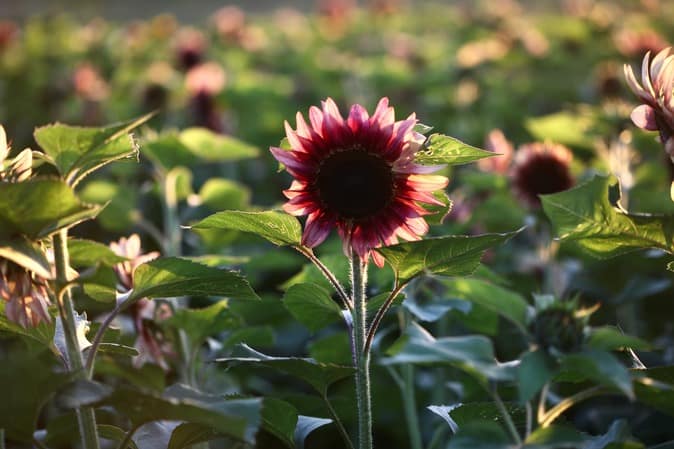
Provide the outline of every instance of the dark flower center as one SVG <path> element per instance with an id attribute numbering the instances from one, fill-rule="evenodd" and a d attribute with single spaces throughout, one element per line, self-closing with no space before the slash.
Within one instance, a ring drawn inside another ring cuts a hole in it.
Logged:
<path id="1" fill-rule="evenodd" d="M 317 190 L 325 207 L 342 218 L 358 220 L 372 215 L 380 211 L 388 205 L 392 198 L 394 192 L 393 181 L 393 174 L 388 163 L 380 157 L 357 148 L 349 150 L 335 152 L 323 161 L 319 169 L 316 181 Z"/>

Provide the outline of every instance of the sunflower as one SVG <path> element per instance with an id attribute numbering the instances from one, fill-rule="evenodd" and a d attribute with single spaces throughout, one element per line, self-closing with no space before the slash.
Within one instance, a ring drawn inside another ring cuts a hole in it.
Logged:
<path id="1" fill-rule="evenodd" d="M 539 207 L 541 203 L 539 195 L 556 193 L 571 188 L 574 184 L 574 179 L 570 170 L 570 164 L 574 154 L 566 147 L 559 144 L 536 142 L 522 145 L 518 149 L 514 157 L 510 172 L 513 188 L 517 196 L 534 208 Z"/>
<path id="2" fill-rule="evenodd" d="M 383 266 L 384 260 L 373 248 L 398 243 L 398 239 L 417 240 L 429 230 L 424 218 L 429 212 L 419 204 L 443 205 L 432 193 L 447 186 L 448 180 L 445 176 L 427 175 L 443 167 L 420 165 L 413 161 L 425 138 L 414 130 L 417 121 L 414 113 L 402 121 L 395 121 L 394 110 L 389 104 L 387 98 L 381 98 L 372 117 L 360 104 L 353 105 L 347 118 L 343 118 L 335 102 L 329 98 L 322 102 L 322 109 L 312 106 L 309 111 L 310 126 L 300 112 L 296 115 L 296 131 L 285 121 L 285 128 L 290 150 L 273 147 L 269 150 L 294 178 L 290 188 L 283 192 L 289 200 L 283 207 L 287 213 L 297 216 L 307 216 L 301 243 L 309 247 L 315 247 L 324 241 L 335 227 L 344 244 L 344 251 L 348 256 L 352 250 L 365 262 L 371 254 L 377 266 Z"/>

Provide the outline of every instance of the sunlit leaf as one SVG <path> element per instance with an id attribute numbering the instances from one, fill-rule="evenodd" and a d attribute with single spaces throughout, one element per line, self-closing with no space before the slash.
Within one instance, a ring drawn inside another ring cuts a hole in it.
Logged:
<path id="1" fill-rule="evenodd" d="M 6 259 L 14 263 L 23 267 L 28 270 L 45 279 L 50 279 L 53 277 L 51 267 L 42 250 L 32 242 L 23 237 L 17 237 L 12 239 L 6 239 L 0 240 L 0 259 Z"/>
<path id="2" fill-rule="evenodd" d="M 439 164 L 456 165 L 469 163 L 481 159 L 496 156 L 494 152 L 483 150 L 467 144 L 455 138 L 441 134 L 433 134 L 428 139 L 423 150 L 416 153 L 415 162 L 425 165 L 434 165 Z"/>
<path id="3" fill-rule="evenodd" d="M 37 128 L 34 134 L 35 139 L 57 168 L 59 172 L 70 185 L 75 185 L 89 173 L 110 162 L 124 158 L 137 156 L 138 151 L 137 146 L 129 134 L 130 131 L 144 123 L 151 118 L 151 114 L 139 118 L 101 128 L 77 127 L 57 123 Z"/>
<path id="4" fill-rule="evenodd" d="M 256 157 L 259 153 L 258 149 L 246 143 L 232 137 L 215 133 L 205 128 L 189 128 L 182 131 L 179 136 L 179 140 L 189 151 L 198 156 L 202 160 L 210 162 L 219 162 L 232 161 Z"/>
<path id="5" fill-rule="evenodd" d="M 138 267 L 134 273 L 134 289 L 129 299 L 131 301 L 146 298 L 192 296 L 219 296 L 239 300 L 258 300 L 259 298 L 244 278 L 236 272 L 206 266 L 185 259 L 168 257 L 154 260 Z"/>
<path id="6" fill-rule="evenodd" d="M 77 197 L 72 189 L 63 182 L 55 179 L 43 179 L 36 178 L 20 183 L 0 183 L 0 238 L 6 240 L 18 235 L 23 235 L 32 240 L 47 236 L 63 228 L 68 228 L 86 220 L 94 218 L 100 211 L 100 207 L 83 204 Z"/>
<path id="7" fill-rule="evenodd" d="M 217 302 L 207 307 L 198 309 L 180 309 L 175 311 L 174 315 L 164 322 L 166 324 L 184 330 L 194 344 L 204 341 L 207 337 L 229 329 L 237 329 L 241 324 L 240 318 L 231 312 L 228 307 L 228 300 L 224 299 Z"/>
<path id="8" fill-rule="evenodd" d="M 674 217 L 669 216 L 628 214 L 619 210 L 609 202 L 609 189 L 616 181 L 611 178 L 596 176 L 591 180 L 572 189 L 554 194 L 541 196 L 543 208 L 555 227 L 560 238 L 566 241 L 574 241 L 594 256 L 601 257 L 609 257 L 644 248 L 657 248 L 670 252 L 674 235 Z"/>
<path id="9" fill-rule="evenodd" d="M 280 212 L 273 211 L 257 212 L 231 211 L 222 211 L 208 217 L 191 227 L 195 229 L 233 230 L 255 234 L 277 245 L 299 245 L 302 233 L 299 221 L 293 216 Z"/>
<path id="10" fill-rule="evenodd" d="M 487 234 L 476 236 L 452 236 L 432 238 L 385 247 L 378 250 L 397 273 L 400 282 L 404 283 L 421 274 L 428 273 L 449 276 L 465 276 L 473 273 L 478 266 L 483 253 L 490 248 L 502 244 L 519 231 L 501 234 Z"/>

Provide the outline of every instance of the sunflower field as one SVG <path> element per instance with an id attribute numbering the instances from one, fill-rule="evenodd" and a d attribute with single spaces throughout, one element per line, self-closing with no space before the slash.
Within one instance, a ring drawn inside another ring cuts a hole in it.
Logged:
<path id="1" fill-rule="evenodd" d="M 674 449 L 674 2 L 663 0 L 606 0 L 433 2 L 396 0 L 318 0 L 310 7 L 276 1 L 259 11 L 246 2 L 204 12 L 199 23 L 188 23 L 170 11 L 148 18 L 122 20 L 81 15 L 77 10 L 0 18 L 0 449 L 376 449 Z"/>

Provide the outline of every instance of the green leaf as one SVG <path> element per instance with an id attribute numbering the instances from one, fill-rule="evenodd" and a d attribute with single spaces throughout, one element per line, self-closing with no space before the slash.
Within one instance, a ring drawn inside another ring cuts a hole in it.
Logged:
<path id="1" fill-rule="evenodd" d="M 353 364 L 350 342 L 350 338 L 346 331 L 342 331 L 333 334 L 315 339 L 310 342 L 308 348 L 310 356 L 320 362 L 347 365 Z"/>
<path id="2" fill-rule="evenodd" d="M 297 320 L 309 329 L 314 332 L 328 325 L 338 321 L 342 318 L 341 309 L 333 300 L 328 292 L 317 284 L 295 284 L 288 289 L 283 297 L 283 304 Z"/>
<path id="3" fill-rule="evenodd" d="M 152 161 L 154 165 L 160 167 L 166 172 L 173 168 L 178 166 L 191 167 L 197 160 L 196 156 L 180 141 L 178 133 L 174 131 L 168 131 L 147 139 L 143 143 L 143 148 L 142 155 L 147 157 Z"/>
<path id="4" fill-rule="evenodd" d="M 13 239 L 6 239 L 0 240 L 0 259 L 4 258 L 32 272 L 45 279 L 50 279 L 53 277 L 51 267 L 42 250 L 37 245 L 22 237 L 18 237 Z"/>
<path id="5" fill-rule="evenodd" d="M 182 423 L 174 429 L 171 435 L 167 449 L 181 449 L 190 447 L 198 443 L 208 441 L 216 438 L 220 435 L 209 427 L 198 424 L 190 423 Z"/>
<path id="6" fill-rule="evenodd" d="M 300 245 L 302 230 L 299 221 L 294 217 L 285 213 L 273 211 L 257 212 L 233 211 L 222 211 L 208 217 L 191 227 L 197 229 L 234 230 L 244 232 L 252 233 L 266 239 L 272 243 L 279 246 L 288 245 Z"/>
<path id="7" fill-rule="evenodd" d="M 257 326 L 245 325 L 229 333 L 222 343 L 226 347 L 232 347 L 238 344 L 243 343 L 250 345 L 266 347 L 274 346 L 274 334 L 272 328 L 269 326 Z"/>
<path id="8" fill-rule="evenodd" d="M 196 155 L 201 159 L 208 162 L 225 162 L 257 157 L 259 153 L 258 149 L 246 143 L 232 137 L 215 133 L 205 128 L 189 128 L 182 131 L 179 136 L 180 142 L 191 152 Z"/>
<path id="9" fill-rule="evenodd" d="M 594 148 L 595 141 L 595 137 L 590 134 L 593 123 L 592 117 L 574 112 L 560 112 L 544 116 L 527 119 L 525 123 L 525 127 L 537 140 L 544 141 L 551 141 L 565 145 L 581 147 L 590 149 Z"/>
<path id="10" fill-rule="evenodd" d="M 5 334 L 16 336 L 39 343 L 41 347 L 47 347 L 51 349 L 53 353 L 58 355 L 59 353 L 53 343 L 54 331 L 55 327 L 54 323 L 47 323 L 41 322 L 38 326 L 34 327 L 25 328 L 9 320 L 4 312 L 6 301 L 0 301 L 0 335 Z"/>
<path id="11" fill-rule="evenodd" d="M 623 334 L 619 329 L 613 326 L 601 326 L 603 327 L 593 328 L 587 342 L 588 346 L 594 349 L 609 351 L 627 348 L 638 350 L 651 350 L 650 343 L 637 337 Z"/>
<path id="12" fill-rule="evenodd" d="M 415 162 L 424 165 L 434 165 L 439 164 L 456 165 L 470 163 L 484 158 L 496 156 L 496 153 L 480 149 L 464 143 L 457 139 L 452 137 L 440 134 L 433 134 L 428 139 L 423 150 L 416 153 Z"/>
<path id="13" fill-rule="evenodd" d="M 412 323 L 407 329 L 402 337 L 395 343 L 389 352 L 395 355 L 383 359 L 381 363 L 385 365 L 400 364 L 427 364 L 456 366 L 484 382 L 488 379 L 511 380 L 515 375 L 513 367 L 507 364 L 500 364 L 496 359 L 491 341 L 486 337 L 480 335 L 474 336 L 445 337 L 436 339 L 417 323 Z"/>
<path id="14" fill-rule="evenodd" d="M 470 402 L 452 406 L 448 412 L 458 427 L 460 429 L 469 425 L 474 422 L 487 421 L 504 424 L 504 418 L 501 411 L 494 402 Z M 526 410 L 524 406 L 513 402 L 504 402 L 504 406 L 516 427 L 524 427 L 526 422 Z"/>
<path id="15" fill-rule="evenodd" d="M 626 367 L 620 363 L 618 359 L 608 352 L 595 350 L 586 350 L 582 352 L 569 354 L 562 357 L 561 362 L 561 379 L 568 381 L 579 381 L 589 379 L 599 384 L 616 388 L 630 398 L 634 398 L 634 393 L 630 374 Z"/>
<path id="16" fill-rule="evenodd" d="M 34 178 L 20 183 L 0 183 L 0 238 L 6 240 L 18 235 L 23 235 L 33 241 L 47 236 L 63 228 L 69 228 L 83 221 L 94 218 L 100 212 L 100 207 L 82 204 L 71 188 L 61 180 Z"/>
<path id="17" fill-rule="evenodd" d="M 326 425 L 332 423 L 332 420 L 323 418 L 314 417 L 299 415 L 298 417 L 297 426 L 294 433 L 294 444 L 297 449 L 304 449 L 304 443 L 309 434 L 318 428 Z"/>
<path id="18" fill-rule="evenodd" d="M 101 438 L 112 440 L 121 443 L 125 438 L 127 432 L 119 427 L 107 424 L 97 424 L 97 429 L 99 434 Z M 125 449 L 139 449 L 133 440 L 130 440 L 128 445 Z"/>
<path id="19" fill-rule="evenodd" d="M 644 369 L 639 369 L 631 370 L 632 374 L 639 380 L 635 382 L 635 392 L 638 400 L 670 415 L 674 417 L 674 365 Z"/>
<path id="20" fill-rule="evenodd" d="M 107 266 L 113 266 L 119 263 L 126 261 L 127 259 L 116 254 L 107 246 L 92 240 L 78 239 L 68 239 L 68 248 L 71 265 L 75 267 L 91 267 L 100 263 Z"/>
<path id="21" fill-rule="evenodd" d="M 525 442 L 525 449 L 551 449 L 572 448 L 585 447 L 585 445 L 591 437 L 588 436 L 571 427 L 555 425 L 543 428 L 543 427 L 537 429 L 529 435 Z"/>
<path id="22" fill-rule="evenodd" d="M 243 185 L 227 179 L 221 178 L 211 178 L 204 183 L 199 192 L 199 197 L 204 205 L 211 209 L 216 211 L 225 210 L 240 210 L 248 208 L 250 204 L 251 192 L 249 188 Z"/>
<path id="23" fill-rule="evenodd" d="M 243 277 L 235 272 L 206 266 L 184 259 L 172 257 L 167 257 L 154 260 L 145 264 L 140 265 L 134 272 L 134 288 L 129 298 L 130 302 L 143 298 L 194 296 L 221 296 L 239 300 L 259 300 L 258 296 Z"/>
<path id="24" fill-rule="evenodd" d="M 397 274 L 399 282 L 403 284 L 415 277 L 425 273 L 430 273 L 448 276 L 464 276 L 472 274 L 478 266 L 483 253 L 491 247 L 502 244 L 520 231 L 501 234 L 486 234 L 478 236 L 452 236 L 433 238 L 411 242 L 407 242 L 378 249 Z"/>
<path id="25" fill-rule="evenodd" d="M 159 395 L 134 389 L 127 386 L 120 386 L 106 398 L 98 402 L 97 406 L 112 406 L 119 412 L 129 418 L 134 426 L 161 420 L 184 421 L 207 426 L 220 433 L 251 443 L 261 423 L 262 399 L 228 399 L 218 396 L 205 394 L 184 385 L 175 385 L 168 388 L 163 395 Z"/>
<path id="26" fill-rule="evenodd" d="M 149 114 L 139 118 L 101 128 L 83 127 L 77 127 L 57 123 L 37 128 L 34 133 L 35 139 L 69 185 L 75 185 L 91 172 L 109 163 L 123 158 L 136 157 L 139 149 L 128 132 L 149 120 L 153 115 Z"/>
<path id="27" fill-rule="evenodd" d="M 217 302 L 207 307 L 199 309 L 177 309 L 174 315 L 164 322 L 165 324 L 170 325 L 183 330 L 189 336 L 192 343 L 196 345 L 201 343 L 208 337 L 229 329 L 235 329 L 241 325 L 241 320 L 229 310 L 228 305 L 229 301 L 225 299 Z"/>
<path id="28" fill-rule="evenodd" d="M 57 393 L 55 400 L 60 407 L 74 409 L 79 407 L 86 406 L 99 402 L 111 394 L 113 390 L 110 386 L 94 381 L 83 379 L 77 379 L 67 385 Z"/>
<path id="29" fill-rule="evenodd" d="M 574 241 L 591 254 L 597 257 L 611 257 L 643 248 L 658 248 L 668 252 L 672 252 L 672 238 L 674 234 L 674 216 L 634 215 L 625 213 L 612 206 L 609 200 L 609 188 L 615 184 L 615 179 L 596 176 L 591 180 L 572 189 L 554 194 L 541 196 L 543 207 L 547 215 L 553 223 L 560 238 L 567 241 Z"/>
<path id="30" fill-rule="evenodd" d="M 447 449 L 514 449 L 514 446 L 510 443 L 510 439 L 500 425 L 494 422 L 482 421 L 476 421 L 460 427 L 456 435 L 450 439 Z"/>
<path id="31" fill-rule="evenodd" d="M 528 304 L 522 296 L 510 290 L 483 280 L 477 279 L 453 279 L 444 283 L 448 286 L 448 294 L 458 298 L 477 303 L 509 320 L 516 325 L 523 331 L 526 329 L 526 323 Z"/>
<path id="32" fill-rule="evenodd" d="M 85 184 L 79 193 L 82 200 L 93 204 L 97 204 L 105 207 L 101 212 L 97 220 L 106 230 L 115 231 L 119 233 L 126 233 L 130 227 L 134 225 L 140 215 L 137 205 L 139 193 L 136 187 L 126 184 L 103 179 L 93 179 Z"/>
<path id="33" fill-rule="evenodd" d="M 284 443 L 288 447 L 293 448 L 295 444 L 293 440 L 295 429 L 298 424 L 298 412 L 294 406 L 284 401 L 277 399 L 268 397 L 264 399 L 264 405 L 262 411 L 262 427 Z"/>
<path id="34" fill-rule="evenodd" d="M 243 365 L 265 367 L 272 368 L 281 371 L 306 382 L 314 388 L 317 392 L 323 396 L 327 395 L 327 390 L 330 385 L 337 381 L 350 376 L 354 373 L 354 369 L 350 367 L 328 364 L 319 363 L 312 359 L 308 358 L 286 357 L 271 357 L 256 351 L 242 343 L 238 348 L 233 357 L 216 359 L 216 362 L 225 363 L 231 365 Z"/>
<path id="35" fill-rule="evenodd" d="M 53 355 L 47 351 L 41 351 L 37 353 L 23 351 L 6 351 L 0 352 L 0 385 L 5 386 L 0 404 L 0 428 L 4 429 L 7 438 L 14 441 L 30 442 L 36 429 L 36 422 L 41 408 L 49 399 L 52 394 L 68 381 L 69 375 L 63 372 L 54 372 L 52 368 L 57 364 Z"/>
<path id="36" fill-rule="evenodd" d="M 539 349 L 525 353 L 521 358 L 521 361 L 517 369 L 517 377 L 519 389 L 519 398 L 522 403 L 528 401 L 541 390 L 543 386 L 555 376 L 557 371 L 557 367 L 555 362 L 544 350 Z"/>

